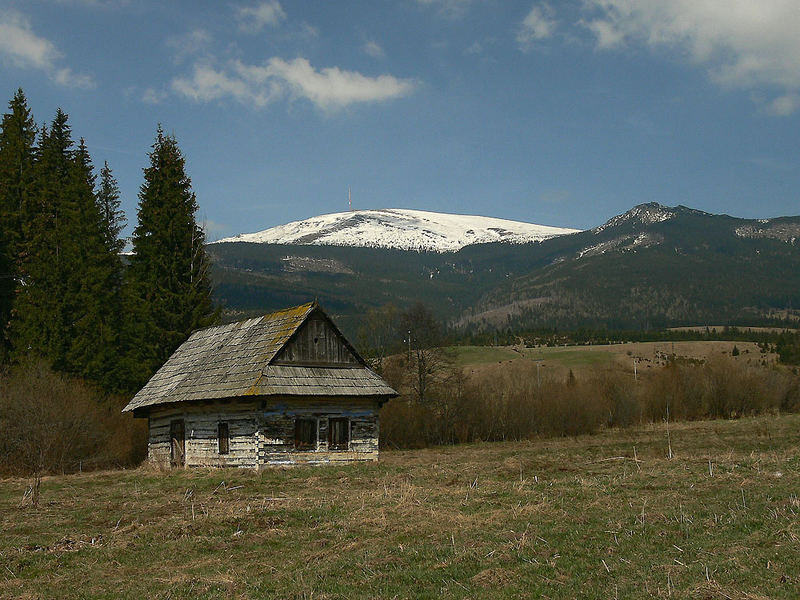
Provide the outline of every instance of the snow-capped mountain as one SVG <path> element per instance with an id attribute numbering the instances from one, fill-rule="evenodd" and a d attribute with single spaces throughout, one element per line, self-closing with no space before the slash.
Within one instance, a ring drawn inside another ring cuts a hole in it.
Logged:
<path id="1" fill-rule="evenodd" d="M 599 227 L 530 244 L 479 244 L 491 240 L 525 241 L 572 231 L 492 219 L 411 211 L 369 211 L 329 215 L 229 240 L 275 242 L 260 244 L 221 243 L 208 246 L 220 300 L 233 315 L 251 315 L 316 298 L 358 327 L 367 308 L 385 305 L 410 306 L 418 299 L 459 324 L 477 328 L 596 327 L 646 329 L 661 324 L 686 325 L 694 323 L 745 322 L 793 318 L 800 303 L 800 216 L 758 220 L 711 214 L 683 206 L 668 207 L 653 203 L 636 206 Z M 471 242 L 458 252 L 389 251 L 385 248 L 453 250 Z"/>
<path id="2" fill-rule="evenodd" d="M 361 210 L 323 215 L 274 227 L 257 233 L 244 234 L 222 239 L 215 243 L 242 242 L 277 244 L 347 246 L 442 252 L 455 252 L 468 245 L 495 242 L 520 243 L 539 241 L 566 234 L 574 233 L 579 230 L 547 226 L 489 217 L 449 214 L 407 209 L 382 209 L 378 210 Z"/>
<path id="3" fill-rule="evenodd" d="M 611 219 L 604 224 L 591 230 L 595 233 L 600 233 L 607 229 L 621 226 L 626 223 L 632 224 L 636 227 L 647 227 L 647 226 L 673 219 L 680 215 L 713 216 L 709 213 L 680 205 L 675 207 L 668 207 L 655 202 L 638 205 L 624 213 L 616 216 Z"/>

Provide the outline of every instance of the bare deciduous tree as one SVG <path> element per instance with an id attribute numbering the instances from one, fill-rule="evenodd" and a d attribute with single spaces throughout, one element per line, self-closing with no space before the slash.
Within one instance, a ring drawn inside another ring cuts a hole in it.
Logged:
<path id="1" fill-rule="evenodd" d="M 424 403 L 428 398 L 431 387 L 441 380 L 451 371 L 452 359 L 449 353 L 442 346 L 444 342 L 441 325 L 427 306 L 419 301 L 403 313 L 401 324 L 406 336 L 405 341 L 407 345 L 407 367 L 409 375 L 409 386 L 413 391 L 416 400 Z"/>

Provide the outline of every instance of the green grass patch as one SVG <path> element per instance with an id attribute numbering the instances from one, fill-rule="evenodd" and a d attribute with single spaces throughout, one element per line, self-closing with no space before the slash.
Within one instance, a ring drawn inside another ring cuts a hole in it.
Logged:
<path id="1" fill-rule="evenodd" d="M 523 358 L 529 360 L 542 360 L 568 368 L 611 364 L 615 360 L 612 352 L 601 349 L 583 349 L 574 347 L 564 348 L 556 347 L 526 348 L 518 350 L 503 346 L 455 346 L 447 349 L 451 352 L 457 366 L 465 366 L 495 363 Z"/>
<path id="2" fill-rule="evenodd" d="M 497 362 L 516 359 L 524 355 L 507 347 L 479 346 L 454 346 L 447 349 L 453 354 L 455 362 L 457 366 L 464 366 Z"/>
<path id="3" fill-rule="evenodd" d="M 614 354 L 601 350 L 592 350 L 552 348 L 542 348 L 531 352 L 529 356 L 537 358 L 541 357 L 547 362 L 553 362 L 567 368 L 604 365 L 614 362 Z"/>

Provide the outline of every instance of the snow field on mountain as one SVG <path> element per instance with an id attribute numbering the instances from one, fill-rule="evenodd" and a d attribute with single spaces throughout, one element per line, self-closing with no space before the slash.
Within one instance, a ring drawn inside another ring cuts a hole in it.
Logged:
<path id="1" fill-rule="evenodd" d="M 574 233 L 579 230 L 540 225 L 503 219 L 469 215 L 459 215 L 407 209 L 382 209 L 378 210 L 363 210 L 323 215 L 274 227 L 263 231 L 221 239 L 215 243 L 242 242 L 277 244 L 325 245 L 385 248 L 420 251 L 455 252 L 468 245 L 496 242 L 521 243 L 539 241 L 560 235 Z"/>

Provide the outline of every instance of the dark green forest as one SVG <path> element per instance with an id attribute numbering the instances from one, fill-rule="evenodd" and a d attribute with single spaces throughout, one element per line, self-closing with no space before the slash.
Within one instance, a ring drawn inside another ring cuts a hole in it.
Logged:
<path id="1" fill-rule="evenodd" d="M 0 129 L 0 431 L 0 471 L 32 474 L 136 463 L 143 453 L 142 427 L 119 413 L 130 394 L 140 388 L 193 330 L 216 322 L 219 313 L 214 304 L 203 230 L 196 224 L 197 203 L 176 138 L 158 128 L 144 168 L 130 258 L 125 265 L 121 255 L 125 242 L 119 237 L 127 219 L 120 209 L 120 192 L 111 167 L 105 162 L 97 173 L 84 139 L 75 140 L 67 113 L 58 108 L 51 122 L 38 127 L 21 88 L 10 101 Z"/>
<path id="2" fill-rule="evenodd" d="M 105 392 L 131 392 L 139 388 L 193 330 L 214 322 L 219 312 L 214 308 L 203 232 L 194 219 L 198 206 L 177 140 L 158 127 L 140 189 L 137 224 L 132 237 L 133 251 L 127 267 L 122 264 L 120 233 L 126 221 L 120 207 L 119 190 L 110 166 L 105 162 L 97 175 L 88 149 L 82 137 L 75 141 L 67 114 L 59 108 L 50 124 L 37 127 L 23 91 L 18 90 L 4 115 L 0 132 L 0 295 L 3 361 L 15 364 L 42 361 L 58 372 L 83 378 Z"/>

